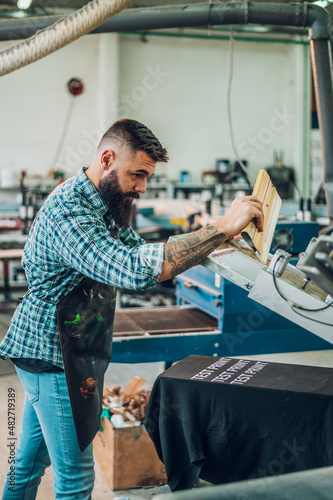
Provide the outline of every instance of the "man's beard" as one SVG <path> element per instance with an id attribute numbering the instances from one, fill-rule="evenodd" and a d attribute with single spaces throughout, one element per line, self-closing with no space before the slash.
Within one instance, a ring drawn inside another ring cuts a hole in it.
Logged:
<path id="1" fill-rule="evenodd" d="M 127 229 L 130 224 L 132 209 L 132 199 L 126 199 L 126 197 L 139 198 L 139 194 L 135 192 L 128 192 L 124 193 L 121 191 L 117 171 L 112 170 L 107 176 L 100 180 L 98 187 L 101 196 L 117 226 L 123 228 Z"/>

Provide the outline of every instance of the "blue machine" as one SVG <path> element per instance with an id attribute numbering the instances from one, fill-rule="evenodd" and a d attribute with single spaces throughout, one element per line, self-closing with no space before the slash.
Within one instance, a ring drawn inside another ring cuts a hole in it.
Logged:
<path id="1" fill-rule="evenodd" d="M 257 354 L 331 349 L 333 345 L 256 302 L 248 297 L 248 291 L 232 283 L 206 267 L 199 265 L 176 277 L 176 288 L 177 306 L 202 312 L 206 317 L 208 328 L 204 331 L 194 322 L 186 329 L 175 332 L 168 331 L 168 323 L 174 323 L 175 316 L 179 311 L 179 307 L 155 308 L 147 312 L 158 327 L 156 331 L 143 328 L 140 334 L 122 336 L 119 332 L 114 338 L 112 358 L 113 362 L 131 362 L 176 361 L 193 354 L 216 356 L 242 356 Z M 295 255 L 305 250 L 311 238 L 318 236 L 319 224 L 310 222 L 281 221 L 277 223 L 276 235 L 271 249 L 281 248 Z M 129 322 L 138 322 L 138 308 L 133 308 L 130 312 Z M 167 312 L 170 320 L 164 319 Z M 210 326 L 213 319 L 214 327 Z M 164 317 L 162 322 L 162 310 Z"/>
<path id="2" fill-rule="evenodd" d="M 165 361 L 170 362 L 179 360 L 193 354 L 216 356 L 243 356 L 257 354 L 331 349 L 332 345 L 328 342 L 304 329 L 299 327 L 294 323 L 262 306 L 248 297 L 248 292 L 204 267 L 197 266 L 176 277 L 176 292 L 178 306 L 148 309 L 138 308 L 119 310 L 116 314 L 126 314 L 128 324 L 140 324 L 139 313 L 150 315 L 147 325 L 155 323 L 155 327 L 143 329 L 132 334 L 116 331 L 113 344 L 112 361 L 130 363 Z M 168 331 L 168 324 L 175 323 L 176 314 L 192 312 L 193 317 L 198 310 L 203 312 L 203 320 L 207 322 L 207 327 L 204 331 L 196 321 L 196 317 L 184 330 Z"/>
<path id="3" fill-rule="evenodd" d="M 304 252 L 311 238 L 315 237 L 317 238 L 319 234 L 319 223 L 308 221 L 310 222 L 283 220 L 278 220 L 276 226 L 270 251 L 272 254 L 278 249 L 282 249 L 293 255 L 297 256 L 299 253 Z"/>
<path id="4" fill-rule="evenodd" d="M 176 277 L 177 284 L 176 291 L 178 305 L 189 303 L 217 319 L 218 329 L 221 333 L 219 345 L 215 345 L 213 351 L 219 355 L 244 355 L 283 352 L 291 352 L 312 350 L 331 349 L 332 345 L 319 337 L 300 327 L 249 298 L 247 291 L 216 274 L 212 271 L 202 266 L 197 266 Z"/>

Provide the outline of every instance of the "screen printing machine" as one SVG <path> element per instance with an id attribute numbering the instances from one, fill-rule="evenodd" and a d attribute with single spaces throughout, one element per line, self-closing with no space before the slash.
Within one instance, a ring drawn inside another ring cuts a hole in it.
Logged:
<path id="1" fill-rule="evenodd" d="M 309 224 L 281 221 L 277 225 L 267 266 L 255 259 L 242 243 L 237 244 L 237 250 L 221 255 L 212 254 L 199 265 L 176 277 L 176 288 L 177 306 L 156 308 L 128 308 L 116 311 L 112 362 L 143 362 L 164 361 L 168 364 L 194 354 L 207 355 L 215 357 L 331 349 L 333 340 L 333 312 L 331 292 L 324 284 L 333 277 L 333 236 L 316 238 L 311 236 L 319 230 L 315 223 Z M 313 251 L 323 258 L 315 261 L 320 267 L 320 287 L 310 278 L 309 263 Z M 289 262 L 297 252 L 301 254 L 296 266 Z M 185 236 L 177 235 L 169 239 L 174 240 Z M 308 246 L 304 240 L 308 237 Z"/>
<path id="2" fill-rule="evenodd" d="M 270 250 L 272 255 L 281 250 L 290 255 L 290 260 L 282 276 L 274 278 L 268 268 L 242 252 L 236 252 L 220 257 L 210 257 L 201 264 L 176 277 L 176 294 L 177 306 L 167 307 L 117 309 L 115 319 L 112 361 L 126 363 L 152 362 L 163 361 L 167 365 L 193 354 L 214 356 L 233 355 L 245 355 L 318 350 L 331 348 L 332 323 L 329 319 L 333 312 L 332 306 L 322 311 L 310 313 L 290 305 L 290 300 L 309 309 L 319 309 L 325 305 L 326 295 L 311 282 L 303 289 L 304 276 L 300 269 L 294 266 L 301 254 L 301 263 L 306 248 L 318 237 L 319 226 L 318 222 L 306 222 L 285 217 L 277 222 Z M 18 269 L 8 263 L 12 260 L 20 261 L 22 250 L 33 218 L 44 198 L 54 186 L 41 189 L 33 185 L 28 188 L 21 183 L 20 192 L 24 186 L 22 203 L 10 204 L 4 203 L 6 191 L 1 187 L 0 220 L 20 223 L 20 231 L 14 230 L 0 234 L 0 258 L 3 264 L 4 300 L 0 305 L 3 311 L 12 310 L 15 304 L 11 302 L 10 272 Z M 150 224 L 162 227 L 167 221 L 169 234 L 172 228 L 168 219 L 164 216 L 151 219 Z M 289 301 L 285 301 L 278 292 L 279 288 Z M 286 206 L 286 216 L 290 211 L 290 207 Z M 185 235 L 177 235 L 170 238 L 180 238 Z M 13 195 L 13 187 L 8 194 Z"/>

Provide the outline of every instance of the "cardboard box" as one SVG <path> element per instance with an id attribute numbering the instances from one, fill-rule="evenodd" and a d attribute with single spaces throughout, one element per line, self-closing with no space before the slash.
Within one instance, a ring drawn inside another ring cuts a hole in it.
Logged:
<path id="1" fill-rule="evenodd" d="M 102 420 L 103 432 L 98 432 L 94 440 L 94 454 L 110 487 L 112 490 L 133 488 L 141 486 L 149 486 L 166 484 L 167 480 L 164 466 L 158 457 L 153 444 L 144 427 L 145 426 L 116 428 L 111 423 L 105 416 Z"/>

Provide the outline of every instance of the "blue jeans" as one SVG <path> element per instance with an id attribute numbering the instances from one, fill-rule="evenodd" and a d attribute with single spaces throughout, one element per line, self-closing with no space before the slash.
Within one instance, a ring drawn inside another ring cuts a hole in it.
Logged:
<path id="1" fill-rule="evenodd" d="M 7 473 L 2 500 L 32 500 L 36 498 L 38 487 L 46 468 L 52 463 L 55 499 L 65 499 L 90 500 L 95 478 L 94 470 L 93 447 L 91 443 L 82 453 L 79 447 L 76 435 L 65 375 L 63 372 L 55 373 L 31 373 L 15 367 L 26 394 L 25 399 L 20 436 L 15 458 L 15 468 L 10 477 Z"/>

